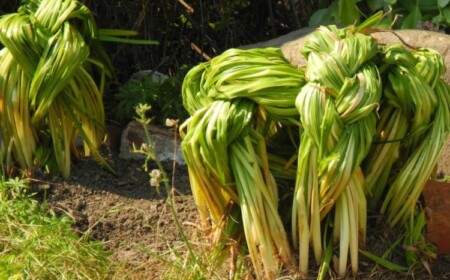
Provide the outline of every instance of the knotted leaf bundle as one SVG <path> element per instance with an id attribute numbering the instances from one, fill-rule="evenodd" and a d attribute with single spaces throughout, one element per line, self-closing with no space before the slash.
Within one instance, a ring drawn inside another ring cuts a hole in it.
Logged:
<path id="1" fill-rule="evenodd" d="M 23 169 L 39 168 L 45 165 L 54 173 L 60 172 L 64 176 L 69 176 L 71 155 L 79 156 L 80 152 L 77 146 L 77 138 L 81 138 L 83 146 L 82 153 L 86 155 L 93 155 L 104 164 L 106 163 L 97 151 L 105 136 L 103 103 L 102 98 L 105 77 L 113 75 L 110 64 L 98 42 L 98 32 L 92 15 L 87 7 L 75 0 L 29 0 L 24 2 L 17 12 L 0 17 L 0 42 L 4 47 L 0 52 L 0 127 L 3 153 L 7 158 L 8 168 L 16 163 Z M 94 78 L 95 74 L 101 78 L 99 85 Z"/>
<path id="2" fill-rule="evenodd" d="M 257 276 L 261 279 L 274 279 L 282 266 L 288 268 L 297 267 L 302 275 L 307 275 L 311 248 L 323 274 L 334 256 L 338 256 L 333 268 L 340 277 L 345 277 L 350 262 L 352 274 L 357 274 L 359 250 L 366 242 L 367 208 L 382 212 L 390 226 L 407 223 L 415 215 L 417 202 L 426 181 L 430 176 L 449 135 L 450 125 L 450 87 L 440 78 L 445 71 L 442 57 L 431 49 L 419 49 L 411 51 L 399 45 L 381 47 L 371 36 L 360 32 L 378 18 L 372 18 L 358 27 L 351 26 L 341 29 L 331 26 L 322 26 L 310 35 L 301 52 L 306 58 L 306 65 L 296 68 L 284 59 L 280 50 L 275 48 L 242 50 L 231 49 L 207 62 L 194 67 L 187 75 L 183 84 L 184 105 L 191 116 L 181 128 L 183 139 L 182 148 L 189 170 L 192 190 L 204 224 L 214 235 L 213 241 L 223 254 L 227 248 L 220 240 L 234 240 L 241 243 L 250 255 Z M 293 264 L 292 248 L 298 252 L 298 266 Z M 291 229 L 292 247 L 288 242 L 287 229 Z"/>
<path id="3" fill-rule="evenodd" d="M 279 123 L 297 123 L 298 113 L 295 107 L 295 99 L 299 89 L 304 83 L 304 71 L 289 64 L 283 57 L 280 49 L 256 49 L 247 51 L 231 49 L 211 61 L 195 67 L 185 79 L 183 90 L 184 105 L 193 116 L 182 126 L 187 130 L 182 143 L 182 150 L 190 171 L 190 178 L 193 194 L 204 222 L 208 224 L 209 217 L 214 230 L 220 233 L 227 227 L 222 226 L 222 218 L 226 215 L 231 204 L 239 205 L 243 221 L 239 226 L 244 232 L 251 258 L 258 277 L 272 279 L 277 275 L 280 265 L 292 265 L 291 252 L 285 230 L 278 212 L 278 190 L 274 177 L 269 169 L 270 164 L 265 141 L 280 132 Z"/>

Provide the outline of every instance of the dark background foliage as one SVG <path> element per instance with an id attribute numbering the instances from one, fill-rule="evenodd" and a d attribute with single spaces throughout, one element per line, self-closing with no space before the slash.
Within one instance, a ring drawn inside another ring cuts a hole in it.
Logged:
<path id="1" fill-rule="evenodd" d="M 104 43 L 107 49 L 118 75 L 120 84 L 125 82 L 133 72 L 145 69 L 152 69 L 170 75 L 177 74 L 182 65 L 192 66 L 218 54 L 229 48 L 262 41 L 279 36 L 299 28 L 306 27 L 309 17 L 316 8 L 313 0 L 246 0 L 168 0 L 82 0 L 93 12 L 99 28 L 128 29 L 138 31 L 140 39 L 150 39 L 159 41 L 160 45 L 135 45 L 111 43 Z M 0 14 L 15 12 L 20 4 L 19 0 L 0 1 Z"/>
<path id="2" fill-rule="evenodd" d="M 191 1 L 173 0 L 169 1 L 165 0 L 116 0 L 112 1 L 84 0 L 85 4 L 92 10 L 96 17 L 98 26 L 102 28 L 119 28 L 135 30 L 139 32 L 139 38 L 156 40 L 161 43 L 157 46 L 151 46 L 116 44 L 107 43 L 107 47 L 119 76 L 120 82 L 129 77 L 132 72 L 143 69 L 152 69 L 167 74 L 172 75 L 178 72 L 182 65 L 194 65 L 218 54 L 229 48 L 260 41 L 275 37 L 305 26 L 309 17 L 313 10 L 313 4 L 305 1 L 272 1 L 252 0 L 248 1 L 236 0 L 201 0 Z"/>
<path id="3" fill-rule="evenodd" d="M 134 106 L 142 101 L 152 104 L 152 114 L 168 117 L 182 109 L 175 110 L 171 107 L 182 107 L 179 94 L 183 77 L 187 70 L 199 63 L 217 55 L 230 48 L 267 40 L 306 26 L 311 15 L 318 7 L 314 0 L 168 0 L 79 0 L 89 7 L 95 18 L 98 28 L 135 30 L 139 33 L 137 39 L 149 39 L 158 41 L 159 45 L 137 45 L 105 42 L 104 45 L 115 69 L 118 80 L 110 82 L 104 97 L 105 109 L 108 120 L 124 125 L 134 114 Z M 174 78 L 173 89 L 168 88 L 158 100 L 148 100 L 139 92 L 152 90 L 146 87 L 144 82 L 137 88 L 125 83 L 137 71 L 149 69 L 158 71 Z M 16 12 L 21 0 L 0 1 L 0 15 Z M 168 108 L 159 108 L 162 102 L 169 104 Z M 118 115 L 129 115 L 127 119 L 120 119 Z M 135 102 L 128 106 L 122 106 L 124 102 Z M 164 93 L 174 91 L 178 96 Z M 178 117 L 185 117 L 181 112 Z"/>

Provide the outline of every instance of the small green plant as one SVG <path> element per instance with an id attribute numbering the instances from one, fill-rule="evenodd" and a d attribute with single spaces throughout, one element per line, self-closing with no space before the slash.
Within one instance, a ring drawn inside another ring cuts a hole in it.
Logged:
<path id="1" fill-rule="evenodd" d="M 111 269 L 111 262 L 108 258 L 110 253 L 106 251 L 102 242 L 89 241 L 86 234 L 80 237 L 72 229 L 73 220 L 68 215 L 58 216 L 52 211 L 47 211 L 44 203 L 39 203 L 31 192 L 27 181 L 16 178 L 8 181 L 0 180 L 0 279 L 105 279 Z"/>
<path id="2" fill-rule="evenodd" d="M 158 124 L 164 124 L 166 119 L 178 119 L 183 120 L 187 119 L 188 115 L 182 104 L 181 92 L 182 78 L 182 74 L 158 81 L 154 80 L 152 73 L 142 80 L 136 79 L 130 79 L 126 84 L 119 88 L 114 98 L 118 101 L 116 117 L 119 122 L 125 123 L 131 120 L 133 115 L 134 115 L 136 106 L 141 103 L 150 104 L 152 108 L 151 114 L 148 116 L 155 119 Z"/>
<path id="3" fill-rule="evenodd" d="M 381 257 L 364 250 L 360 250 L 360 253 L 370 259 L 376 264 L 372 271 L 373 273 L 379 265 L 393 271 L 405 273 L 409 271 L 417 271 L 422 269 L 426 270 L 431 277 L 431 262 L 437 258 L 437 248 L 426 240 L 425 236 L 426 222 L 427 224 L 425 211 L 419 207 L 416 207 L 415 212 L 411 214 L 408 222 L 404 224 L 404 231 L 390 247 Z M 394 250 L 403 251 L 406 263 L 401 265 L 388 260 L 388 257 Z M 402 250 L 397 250 L 400 246 Z"/>
<path id="4" fill-rule="evenodd" d="M 159 187 L 163 186 L 167 195 L 166 201 L 182 239 L 182 245 L 170 248 L 169 254 L 163 254 L 147 249 L 143 249 L 150 257 L 158 260 L 163 263 L 165 268 L 160 275 L 160 279 L 219 279 L 226 278 L 219 275 L 224 271 L 217 271 L 217 265 L 224 261 L 224 257 L 217 254 L 222 252 L 216 248 L 211 248 L 211 250 L 205 250 L 204 245 L 196 246 L 188 236 L 179 219 L 176 208 L 174 194 L 176 191 L 174 185 L 175 175 L 175 162 L 171 180 L 170 181 L 161 163 L 157 158 L 147 125 L 153 120 L 147 116 L 152 106 L 145 104 L 139 104 L 135 109 L 138 116 L 136 120 L 143 125 L 146 136 L 146 142 L 140 148 L 134 147 L 134 152 L 142 154 L 146 156 L 143 166 L 145 171 L 149 173 L 150 181 L 150 185 L 159 191 Z M 240 279 L 240 276 L 245 266 L 243 259 L 236 251 L 237 262 L 236 269 L 232 272 L 234 279 Z M 177 129 L 179 120 L 171 120 L 169 119 L 165 122 L 167 126 Z M 149 170 L 148 165 L 151 160 L 156 164 L 158 169 Z"/>
<path id="5" fill-rule="evenodd" d="M 405 258 L 408 266 L 412 269 L 416 266 L 421 266 L 426 269 L 431 276 L 431 262 L 436 259 L 437 255 L 437 248 L 432 244 L 426 240 L 425 235 L 425 231 L 427 222 L 426 217 L 425 210 L 416 207 L 416 211 L 412 214 L 409 220 L 405 225 L 405 237 L 403 243 L 403 248 L 405 251 Z"/>
<path id="6" fill-rule="evenodd" d="M 421 29 L 437 31 L 438 30 L 444 30 L 450 26 L 450 8 L 448 0 L 368 0 L 364 1 L 360 0 L 323 0 L 319 2 L 319 8 L 311 17 L 309 21 L 309 26 L 314 26 L 332 24 L 342 24 L 346 25 L 360 22 L 379 11 L 390 12 L 378 26 L 385 28 L 404 29 Z"/>
<path id="7" fill-rule="evenodd" d="M 176 225 L 181 234 L 183 241 L 186 245 L 189 252 L 191 262 L 196 269 L 193 271 L 198 271 L 198 268 L 203 266 L 198 260 L 196 253 L 194 253 L 191 243 L 187 237 L 183 228 L 178 218 L 174 204 L 172 188 L 169 183 L 169 180 L 165 171 L 155 152 L 153 142 L 147 125 L 153 120 L 146 115 L 151 109 L 151 105 L 141 103 L 136 106 L 135 110 L 138 116 L 136 120 L 143 125 L 147 143 L 139 148 L 133 147 L 134 152 L 145 154 L 146 158 L 144 164 L 144 170 L 149 173 L 151 186 L 158 188 L 159 192 L 160 183 L 164 185 L 167 195 L 167 202 L 174 219 Z M 149 161 L 154 161 L 158 168 L 149 172 L 148 167 Z"/>

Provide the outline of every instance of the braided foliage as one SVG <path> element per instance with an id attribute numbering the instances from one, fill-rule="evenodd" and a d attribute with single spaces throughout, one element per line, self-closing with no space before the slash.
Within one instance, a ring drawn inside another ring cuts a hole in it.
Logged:
<path id="1" fill-rule="evenodd" d="M 346 276 L 349 257 L 352 274 L 357 273 L 359 248 L 365 244 L 367 212 L 366 205 L 385 214 L 390 225 L 411 221 L 416 211 L 417 200 L 439 157 L 450 131 L 450 87 L 440 78 L 445 71 L 442 57 L 431 49 L 421 49 L 410 51 L 399 45 L 380 47 L 371 36 L 360 33 L 362 27 L 370 27 L 370 22 L 357 27 L 352 26 L 342 29 L 331 26 L 318 28 L 309 38 L 301 51 L 307 61 L 305 67 L 295 68 L 285 61 L 279 49 L 230 50 L 206 63 L 197 66 L 187 75 L 183 85 L 183 104 L 192 116 L 182 127 L 183 138 L 182 149 L 189 168 L 192 191 L 206 227 L 212 225 L 216 238 L 240 240 L 243 235 L 257 276 L 262 279 L 275 279 L 280 265 L 291 266 L 292 259 L 284 225 L 291 226 L 293 247 L 299 252 L 299 269 L 302 276 L 308 273 L 310 251 L 311 247 L 316 261 L 322 265 L 322 277 L 331 261 L 333 255 L 339 256 L 334 268 L 340 278 Z M 286 207 L 286 203 L 278 203 L 292 198 L 292 208 Z M 226 246 L 219 242 L 222 253 Z"/>
<path id="2" fill-rule="evenodd" d="M 426 182 L 431 175 L 434 167 L 438 160 L 448 136 L 450 126 L 449 109 L 449 86 L 440 78 L 446 70 L 441 55 L 435 51 L 428 49 L 420 49 L 409 52 L 403 46 L 393 45 L 383 49 L 383 60 L 380 67 L 384 82 L 384 92 L 375 142 L 370 153 L 365 162 L 366 186 L 366 192 L 372 208 L 378 208 L 381 202 L 381 212 L 387 214 L 388 223 L 393 226 L 400 221 L 406 222 L 413 214 L 416 203 Z"/>
<path id="3" fill-rule="evenodd" d="M 257 49 L 246 51 L 232 49 L 208 62 L 195 67 L 186 77 L 183 88 L 184 105 L 192 115 L 182 127 L 187 129 L 182 145 L 183 154 L 189 167 L 191 187 L 203 220 L 206 224 L 209 212 L 213 227 L 217 232 L 223 230 L 221 221 L 233 202 L 240 206 L 243 223 L 241 227 L 245 234 L 247 244 L 257 275 L 262 278 L 273 279 L 276 275 L 281 264 L 288 266 L 292 263 L 290 249 L 285 231 L 278 212 L 278 192 L 274 177 L 269 169 L 269 165 L 265 139 L 277 135 L 279 128 L 278 121 L 286 123 L 297 122 L 298 114 L 294 104 L 299 89 L 304 83 L 304 71 L 289 64 L 283 57 L 279 49 Z"/>
<path id="4" fill-rule="evenodd" d="M 377 53 L 377 44 L 371 37 L 359 33 L 354 34 L 349 30 L 338 30 L 334 27 L 321 27 L 311 37 L 302 50 L 307 59 L 306 72 L 307 83 L 302 89 L 296 100 L 296 105 L 300 113 L 303 130 L 299 153 L 297 177 L 292 217 L 294 246 L 300 246 L 300 271 L 306 275 L 308 269 L 309 243 L 313 244 L 316 260 L 320 261 L 322 257 L 322 248 L 321 221 L 335 205 L 334 222 L 334 239 L 340 240 L 339 275 L 345 275 L 348 251 L 350 247 L 352 260 L 352 271 L 357 272 L 358 235 L 364 242 L 366 218 L 366 205 L 363 188 L 363 181 L 360 165 L 369 150 L 375 130 L 376 118 L 374 110 L 378 105 L 381 94 L 381 82 L 377 68 L 371 60 Z"/>
<path id="5" fill-rule="evenodd" d="M 23 169 L 38 168 L 46 165 L 54 173 L 60 171 L 63 176 L 69 176 L 71 155 L 80 155 L 77 146 L 77 137 L 82 137 L 85 155 L 92 154 L 106 165 L 98 151 L 105 134 L 103 103 L 102 98 L 105 76 L 112 74 L 109 60 L 103 55 L 104 51 L 95 41 L 98 36 L 93 16 L 87 7 L 75 0 L 29 0 L 23 2 L 17 13 L 5 15 L 0 18 L 0 42 L 4 47 L 0 52 L 0 128 L 2 136 L 3 154 L 7 156 L 7 164 L 10 168 L 16 161 Z M 101 81 L 98 86 L 94 79 L 93 70 L 101 75 Z"/>

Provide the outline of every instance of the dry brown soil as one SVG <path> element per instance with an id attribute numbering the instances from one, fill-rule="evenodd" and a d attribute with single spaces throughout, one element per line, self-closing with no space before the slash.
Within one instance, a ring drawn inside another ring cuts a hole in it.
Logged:
<path id="1" fill-rule="evenodd" d="M 131 160 L 120 160 L 115 156 L 110 156 L 109 160 L 116 171 L 117 176 L 100 167 L 98 163 L 92 160 L 86 159 L 79 160 L 73 164 L 71 175 L 68 179 L 52 178 L 42 173 L 36 173 L 37 181 L 34 185 L 41 197 L 46 195 L 48 207 L 58 213 L 65 213 L 71 216 L 75 221 L 74 229 L 81 234 L 88 232 L 91 239 L 106 241 L 107 248 L 112 251 L 112 258 L 118 260 L 123 263 L 124 267 L 118 271 L 117 279 L 129 278 L 134 279 L 153 279 L 159 276 L 161 268 L 151 256 L 152 253 L 167 254 L 169 249 L 182 244 L 179 232 L 173 221 L 172 215 L 166 201 L 167 196 L 164 187 L 160 187 L 160 192 L 149 184 L 149 176 L 143 168 L 143 161 Z M 178 166 L 176 170 L 176 179 L 174 180 L 176 209 L 179 218 L 187 231 L 196 226 L 197 212 L 190 190 L 186 167 Z M 166 163 L 165 168 L 168 172 L 168 178 L 172 177 L 172 163 Z M 151 164 L 150 170 L 156 167 Z"/>
<path id="2" fill-rule="evenodd" d="M 116 274 L 111 278 L 118 279 L 159 279 L 163 269 L 168 269 L 155 256 L 155 254 L 170 260 L 170 248 L 184 251 L 179 231 L 174 223 L 166 201 L 167 194 L 162 187 L 160 194 L 149 183 L 149 177 L 142 167 L 143 161 L 131 160 L 119 160 L 116 155 L 110 155 L 109 160 L 117 172 L 117 176 L 101 168 L 95 161 L 86 159 L 80 160 L 73 164 L 72 174 L 68 179 L 52 178 L 43 173 L 36 173 L 36 179 L 41 181 L 34 185 L 41 197 L 46 195 L 48 207 L 59 213 L 66 213 L 75 219 L 75 230 L 81 233 L 89 232 L 91 238 L 106 241 L 107 248 L 112 251 L 112 259 L 118 260 L 124 265 L 116 269 Z M 190 190 L 187 168 L 183 166 L 176 166 L 174 180 L 177 214 L 189 236 L 198 235 L 198 214 Z M 361 258 L 361 273 L 356 279 L 431 279 L 426 273 L 406 274 L 395 274 L 379 268 L 374 274 L 369 272 L 373 265 L 369 260 Z M 395 240 L 381 227 L 371 227 L 368 232 L 368 244 L 375 253 L 382 254 L 389 244 Z M 450 257 L 440 256 L 432 267 L 435 279 L 450 279 Z M 172 177 L 172 163 L 166 163 L 165 168 L 168 172 L 168 178 Z M 150 170 L 156 167 L 151 163 Z M 183 275 L 179 275 L 179 279 L 183 279 Z M 295 279 L 290 277 L 285 279 Z"/>

